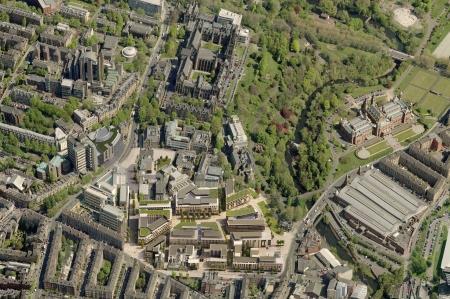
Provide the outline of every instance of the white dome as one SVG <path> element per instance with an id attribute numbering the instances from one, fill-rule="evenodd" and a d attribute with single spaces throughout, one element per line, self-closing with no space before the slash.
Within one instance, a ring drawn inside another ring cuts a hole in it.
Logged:
<path id="1" fill-rule="evenodd" d="M 137 54 L 137 49 L 135 47 L 129 46 L 122 49 L 122 55 L 127 58 L 134 58 Z"/>

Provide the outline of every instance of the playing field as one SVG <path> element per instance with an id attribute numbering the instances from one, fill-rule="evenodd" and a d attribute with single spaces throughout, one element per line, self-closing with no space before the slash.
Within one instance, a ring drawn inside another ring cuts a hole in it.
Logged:
<path id="1" fill-rule="evenodd" d="M 424 110 L 426 111 L 430 110 L 432 115 L 437 117 L 441 115 L 448 107 L 450 103 L 450 101 L 440 96 L 430 93 L 428 93 L 423 100 L 419 103 L 417 107 L 422 111 Z"/>
<path id="2" fill-rule="evenodd" d="M 442 78 L 433 86 L 432 90 L 436 92 L 445 96 L 450 97 L 450 79 L 446 78 Z"/>
<path id="3" fill-rule="evenodd" d="M 401 98 L 410 103 L 414 104 L 414 109 L 423 116 L 428 115 L 439 117 L 445 112 L 450 105 L 450 79 L 439 75 L 430 71 L 417 67 L 414 67 L 404 78 L 400 83 L 398 88 L 402 93 Z"/>
<path id="4" fill-rule="evenodd" d="M 431 89 L 431 88 L 437 80 L 439 76 L 436 74 L 434 74 L 422 69 L 420 69 L 415 75 L 411 81 L 410 83 L 416 86 L 426 89 Z"/>
<path id="5" fill-rule="evenodd" d="M 403 92 L 402 97 L 403 99 L 412 103 L 416 103 L 420 101 L 425 95 L 427 92 L 428 91 L 424 89 L 413 85 L 408 85 Z"/>

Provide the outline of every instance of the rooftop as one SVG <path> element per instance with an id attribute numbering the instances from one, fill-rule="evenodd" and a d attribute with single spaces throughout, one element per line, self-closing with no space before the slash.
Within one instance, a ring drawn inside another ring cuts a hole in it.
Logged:
<path id="1" fill-rule="evenodd" d="M 370 170 L 361 176 L 357 176 L 351 183 L 338 192 L 337 197 L 348 205 L 345 208 L 346 213 L 359 220 L 362 224 L 375 230 L 382 235 L 387 236 L 397 232 L 401 224 L 407 223 L 410 218 L 422 212 L 426 209 L 426 204 L 415 195 L 407 190 L 387 176 L 377 170 Z"/>
<path id="2" fill-rule="evenodd" d="M 447 236 L 447 240 L 444 251 L 441 264 L 441 269 L 446 272 L 449 272 L 450 270 L 450 229 L 448 229 Z"/>

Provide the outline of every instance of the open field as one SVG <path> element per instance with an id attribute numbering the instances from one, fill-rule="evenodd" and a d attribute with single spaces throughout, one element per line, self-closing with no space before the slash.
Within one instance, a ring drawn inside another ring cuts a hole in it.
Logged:
<path id="1" fill-rule="evenodd" d="M 434 117 L 438 117 L 443 114 L 450 105 L 450 79 L 440 76 L 436 73 L 422 69 L 418 67 L 414 67 L 412 70 L 404 79 L 400 84 L 398 89 L 402 92 L 402 98 L 405 100 L 414 104 L 415 110 L 423 116 L 430 115 Z"/>
<path id="2" fill-rule="evenodd" d="M 433 87 L 432 90 L 443 95 L 443 96 L 450 97 L 450 79 L 442 77 Z"/>
<path id="3" fill-rule="evenodd" d="M 353 169 L 355 169 L 362 165 L 365 165 L 370 163 L 393 152 L 393 149 L 389 147 L 389 148 L 378 153 L 370 156 L 368 159 L 364 159 L 364 160 L 357 157 L 355 151 L 353 151 L 344 156 L 340 158 L 338 166 L 334 175 L 335 178 L 338 178 L 349 171 Z"/>
<path id="4" fill-rule="evenodd" d="M 424 97 L 427 92 L 426 90 L 413 85 L 408 85 L 403 92 L 402 98 L 412 103 L 416 103 L 418 102 Z"/>
<path id="5" fill-rule="evenodd" d="M 373 85 L 375 86 L 360 87 L 356 87 L 350 94 L 355 98 L 378 90 L 382 90 L 385 88 L 381 85 Z"/>
<path id="6" fill-rule="evenodd" d="M 422 101 L 417 106 L 420 111 L 430 111 L 432 115 L 437 117 L 441 115 L 448 107 L 450 103 L 450 101 L 440 96 L 430 93 L 428 93 Z"/>
<path id="7" fill-rule="evenodd" d="M 437 80 L 439 76 L 436 74 L 427 71 L 420 68 L 412 79 L 410 83 L 418 87 L 420 87 L 428 90 L 432 88 L 434 84 Z"/>
<path id="8" fill-rule="evenodd" d="M 389 148 L 389 144 L 388 146 L 387 141 L 384 140 L 380 142 L 367 148 L 367 149 L 371 155 L 373 155 L 381 151 L 383 151 Z"/>

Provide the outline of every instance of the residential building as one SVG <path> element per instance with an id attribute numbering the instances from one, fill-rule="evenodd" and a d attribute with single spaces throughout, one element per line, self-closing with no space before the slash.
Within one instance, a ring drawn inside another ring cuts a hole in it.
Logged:
<path id="1" fill-rule="evenodd" d="M 82 22 L 85 23 L 88 21 L 89 17 L 89 11 L 83 8 L 74 5 L 68 4 L 63 4 L 61 7 L 60 12 L 62 16 L 70 18 L 74 18 L 78 19 Z"/>

